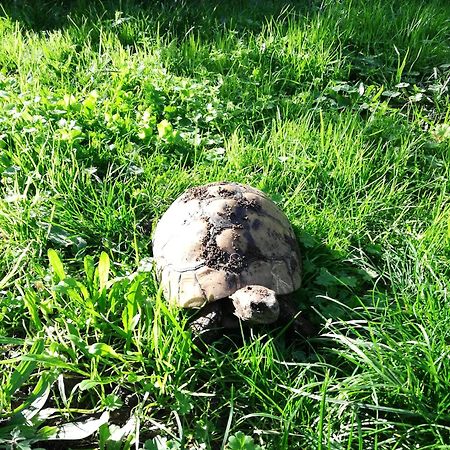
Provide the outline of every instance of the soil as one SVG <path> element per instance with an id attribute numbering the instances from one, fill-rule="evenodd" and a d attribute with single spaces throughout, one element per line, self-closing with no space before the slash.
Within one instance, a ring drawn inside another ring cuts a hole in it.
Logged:
<path id="1" fill-rule="evenodd" d="M 232 198 L 236 195 L 235 194 L 234 192 L 229 190 L 230 189 L 226 189 L 222 187 L 218 189 L 218 192 L 221 198 Z"/>

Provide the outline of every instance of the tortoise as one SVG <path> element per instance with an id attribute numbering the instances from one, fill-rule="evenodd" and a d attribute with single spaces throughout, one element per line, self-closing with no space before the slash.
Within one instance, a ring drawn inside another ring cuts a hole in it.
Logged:
<path id="1" fill-rule="evenodd" d="M 220 327 L 229 328 L 239 326 L 239 321 L 248 325 L 265 324 L 294 319 L 298 313 L 287 296 L 301 286 L 301 255 L 294 232 L 286 216 L 267 195 L 258 189 L 235 182 L 218 182 L 190 188 L 174 201 L 158 222 L 153 235 L 153 254 L 157 277 L 160 281 L 166 300 L 184 308 L 202 308 L 191 323 L 191 328 L 198 334 Z"/>

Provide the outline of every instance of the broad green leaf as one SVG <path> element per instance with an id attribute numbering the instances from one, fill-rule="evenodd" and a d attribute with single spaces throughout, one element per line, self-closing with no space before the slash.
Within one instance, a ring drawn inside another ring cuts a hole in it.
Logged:
<path id="1" fill-rule="evenodd" d="M 82 380 L 79 384 L 78 386 L 80 391 L 83 391 L 91 389 L 102 383 L 92 380 Z"/>
<path id="2" fill-rule="evenodd" d="M 21 387 L 24 382 L 28 380 L 30 376 L 36 368 L 36 362 L 33 360 L 26 360 L 25 356 L 13 372 L 5 387 L 5 393 L 6 397 L 10 397 Z M 32 346 L 28 354 L 31 357 L 36 355 L 40 355 L 44 349 L 44 340 L 39 338 Z"/>
<path id="3" fill-rule="evenodd" d="M 400 96 L 400 92 L 396 91 L 384 90 L 386 91 L 383 91 L 382 95 L 386 97 L 393 98 Z"/>
<path id="4" fill-rule="evenodd" d="M 119 409 L 123 406 L 123 402 L 120 397 L 114 394 L 108 394 L 103 401 L 103 406 L 110 410 L 110 411 Z"/>
<path id="5" fill-rule="evenodd" d="M 87 300 L 90 296 L 88 291 L 86 287 L 82 283 L 78 282 L 77 281 L 77 286 L 81 293 L 82 293 L 84 300 Z"/>
<path id="6" fill-rule="evenodd" d="M 355 287 L 358 285 L 358 281 L 356 277 L 342 273 L 338 273 L 337 275 L 332 274 L 325 268 L 321 268 L 318 276 L 314 281 L 315 283 L 325 287 L 336 286 L 340 286 Z"/>
<path id="7" fill-rule="evenodd" d="M 95 267 L 94 260 L 91 255 L 87 255 L 84 259 L 84 270 L 86 275 L 87 283 L 86 283 L 88 288 L 92 290 L 93 288 L 94 281 Z"/>
<path id="8" fill-rule="evenodd" d="M 110 265 L 110 260 L 107 254 L 108 253 L 102 252 L 100 256 L 98 267 L 99 283 L 99 290 L 103 290 L 106 287 L 108 280 Z"/>
<path id="9" fill-rule="evenodd" d="M 0 336 L 0 345 L 22 345 L 26 342 L 24 339 L 18 338 L 8 337 Z"/>
<path id="10" fill-rule="evenodd" d="M 142 290 L 141 283 L 135 282 L 130 287 L 126 295 L 126 305 L 122 313 L 122 318 L 123 328 L 126 333 L 130 333 L 130 332 L 137 324 L 141 315 L 137 313 L 137 304 L 141 299 L 142 294 Z"/>
<path id="11" fill-rule="evenodd" d="M 63 361 L 60 357 L 52 356 L 42 353 L 40 354 L 29 354 L 22 357 L 22 360 L 25 361 L 34 363 L 39 362 L 44 363 L 48 367 L 53 368 L 57 368 L 66 369 L 82 375 L 87 377 L 90 375 L 81 369 L 79 365 Z"/>
<path id="12" fill-rule="evenodd" d="M 261 446 L 255 444 L 253 438 L 244 434 L 243 432 L 239 431 L 232 436 L 230 436 L 226 449 L 233 450 L 262 450 Z"/>
<path id="13" fill-rule="evenodd" d="M 165 139 L 173 133 L 173 128 L 171 123 L 165 119 L 158 123 L 157 127 L 159 138 L 164 139 Z"/>
<path id="14" fill-rule="evenodd" d="M 41 378 L 39 383 L 36 386 L 31 396 L 30 397 L 31 401 L 29 403 L 27 402 L 20 406 L 17 411 L 12 418 L 11 421 L 15 423 L 26 423 L 39 413 L 44 406 L 48 398 L 50 391 L 52 378 L 48 377 L 45 373 Z"/>
<path id="15" fill-rule="evenodd" d="M 423 99 L 424 96 L 423 93 L 420 92 L 408 97 L 409 101 L 414 102 L 412 103 L 419 102 Z"/>
<path id="16" fill-rule="evenodd" d="M 51 266 L 55 274 L 58 279 L 58 281 L 63 280 L 66 276 L 65 274 L 63 265 L 57 253 L 54 249 L 49 249 L 48 252 L 48 258 Z"/>
<path id="17" fill-rule="evenodd" d="M 174 394 L 175 398 L 177 402 L 176 409 L 181 415 L 185 415 L 191 411 L 194 407 L 194 405 L 191 397 L 187 394 L 181 391 L 175 391 Z"/>
<path id="18" fill-rule="evenodd" d="M 95 108 L 97 100 L 99 96 L 98 92 L 95 90 L 93 90 L 87 95 L 83 102 L 83 106 L 91 110 Z"/>
<path id="19" fill-rule="evenodd" d="M 152 439 L 148 440 L 144 443 L 144 450 L 180 450 L 181 446 L 180 443 L 174 440 L 169 440 L 165 437 L 157 436 Z"/>
<path id="20" fill-rule="evenodd" d="M 337 281 L 335 276 L 330 273 L 327 269 L 323 268 L 321 268 L 319 274 L 315 279 L 314 281 L 315 283 L 325 287 L 334 286 L 339 283 Z"/>
<path id="21" fill-rule="evenodd" d="M 79 284 L 74 278 L 70 277 L 66 277 L 65 279 L 60 281 L 57 285 L 51 289 L 57 292 L 68 295 L 73 301 L 79 304 L 85 304 L 83 299 L 78 292 Z"/>
<path id="22" fill-rule="evenodd" d="M 80 236 L 73 236 L 68 232 L 61 227 L 57 225 L 51 225 L 48 235 L 49 240 L 60 246 L 65 247 L 72 245 L 79 250 L 83 248 L 87 245 L 86 241 Z"/>
<path id="23" fill-rule="evenodd" d="M 317 241 L 314 238 L 314 237 L 309 234 L 305 232 L 302 232 L 299 237 L 299 241 L 301 242 L 304 247 L 308 248 L 312 248 L 316 246 L 317 245 Z"/>
<path id="24" fill-rule="evenodd" d="M 107 344 L 103 343 L 97 343 L 88 347 L 88 349 L 89 353 L 96 356 L 107 357 L 109 356 L 118 359 L 123 360 L 123 358 L 117 353 L 115 351 L 112 347 Z"/>
<path id="25" fill-rule="evenodd" d="M 29 312 L 32 322 L 38 331 L 42 329 L 42 324 L 38 313 L 37 302 L 37 297 L 35 293 L 28 288 L 23 295 L 24 302 Z"/>
<path id="26" fill-rule="evenodd" d="M 129 442 L 133 437 L 133 433 L 136 429 L 136 419 L 133 415 L 127 422 L 124 426 L 120 427 L 111 423 L 106 431 L 106 424 L 99 430 L 100 438 L 105 443 L 104 448 L 111 450 L 124 450 L 130 448 L 130 447 L 123 443 L 127 439 Z"/>

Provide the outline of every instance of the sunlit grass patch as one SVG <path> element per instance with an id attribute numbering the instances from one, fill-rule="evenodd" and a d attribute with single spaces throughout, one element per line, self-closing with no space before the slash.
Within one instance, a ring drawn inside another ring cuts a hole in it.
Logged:
<path id="1" fill-rule="evenodd" d="M 0 447 L 23 448 L 51 446 L 115 448 L 333 449 L 338 448 L 385 449 L 446 448 L 450 439 L 449 394 L 450 150 L 449 67 L 450 9 L 444 1 L 414 1 L 398 5 L 379 0 L 369 4 L 358 0 L 283 4 L 279 2 L 175 2 L 144 5 L 134 1 L 78 2 L 9 2 L 1 7 L 0 28 Z M 239 181 L 262 189 L 285 211 L 296 232 L 303 255 L 303 284 L 294 299 L 321 331 L 308 341 L 280 329 L 255 330 L 199 349 L 185 326 L 187 316 L 166 304 L 153 273 L 150 236 L 158 218 L 186 187 L 219 180 Z"/>

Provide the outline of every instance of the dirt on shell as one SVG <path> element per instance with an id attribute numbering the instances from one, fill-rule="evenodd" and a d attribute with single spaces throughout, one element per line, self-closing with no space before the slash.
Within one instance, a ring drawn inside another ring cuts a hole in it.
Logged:
<path id="1" fill-rule="evenodd" d="M 196 186 L 192 187 L 185 192 L 182 199 L 185 203 L 191 200 L 197 199 L 198 200 L 206 200 L 214 198 L 230 198 L 234 197 L 236 192 L 228 190 L 224 187 L 220 187 L 218 190 L 219 196 L 215 193 L 210 191 L 210 188 L 216 186 L 226 186 L 230 184 L 225 182 L 219 182 L 201 186 Z"/>
<path id="2" fill-rule="evenodd" d="M 217 235 L 223 230 L 216 227 L 210 223 L 209 218 L 205 217 L 207 224 L 207 232 L 202 241 L 202 258 L 204 259 L 207 266 L 217 270 L 223 269 L 229 272 L 237 274 L 239 273 L 248 266 L 247 258 L 238 248 L 234 243 L 237 239 L 233 234 L 233 248 L 237 251 L 231 254 L 217 245 Z"/>
<path id="3" fill-rule="evenodd" d="M 262 206 L 255 200 L 249 200 L 243 197 L 233 195 L 236 202 L 234 206 L 226 206 L 223 211 L 219 213 L 236 232 L 232 234 L 232 241 L 233 254 L 217 246 L 217 237 L 225 228 L 216 227 L 211 222 L 209 217 L 205 216 L 204 219 L 207 223 L 207 232 L 202 241 L 202 258 L 204 258 L 206 265 L 217 270 L 224 270 L 230 273 L 238 274 L 248 267 L 249 262 L 259 259 L 264 259 L 263 254 L 254 242 L 250 229 L 250 225 L 248 215 L 248 210 L 259 211 Z M 246 241 L 246 248 L 245 253 L 237 244 L 238 240 L 242 235 Z"/>

